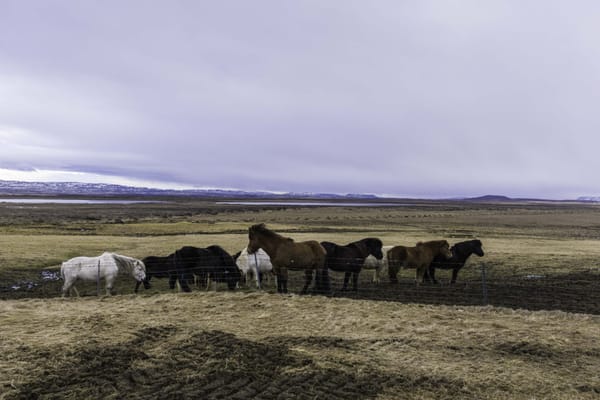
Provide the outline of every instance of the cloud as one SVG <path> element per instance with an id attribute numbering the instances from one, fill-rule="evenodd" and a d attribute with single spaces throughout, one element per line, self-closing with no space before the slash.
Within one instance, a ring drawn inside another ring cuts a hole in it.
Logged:
<path id="1" fill-rule="evenodd" d="M 0 22 L 0 168 L 91 173 L 179 185 L 301 191 L 394 193 L 436 196 L 495 193 L 511 195 L 560 197 L 596 192 L 595 171 L 600 165 L 595 151 L 600 120 L 594 108 L 600 92 L 600 58 L 594 38 L 600 33 L 594 17 L 600 6 L 593 1 L 567 5 L 562 2 L 473 1 L 365 2 L 268 1 L 246 2 L 97 3 L 68 1 L 45 3 L 4 2 Z"/>

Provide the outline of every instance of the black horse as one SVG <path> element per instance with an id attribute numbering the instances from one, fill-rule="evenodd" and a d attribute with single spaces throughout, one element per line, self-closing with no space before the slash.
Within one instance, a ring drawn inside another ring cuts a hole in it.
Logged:
<path id="1" fill-rule="evenodd" d="M 153 256 L 148 256 L 142 260 L 146 267 L 146 278 L 141 282 L 137 282 L 135 288 L 135 293 L 137 293 L 141 283 L 143 283 L 145 289 L 149 289 L 151 286 L 150 281 L 153 277 L 158 278 L 169 278 L 169 288 L 174 289 L 177 280 L 177 276 L 174 261 L 174 254 L 165 257 Z"/>
<path id="2" fill-rule="evenodd" d="M 343 246 L 330 242 L 320 242 L 327 252 L 325 264 L 326 269 L 330 269 L 334 271 L 345 272 L 344 281 L 342 290 L 347 290 L 348 283 L 351 276 L 353 280 L 353 290 L 357 291 L 358 277 L 364 263 L 365 258 L 372 254 L 378 260 L 383 259 L 382 246 L 382 241 L 377 238 L 367 238 L 353 242 Z"/>
<path id="3" fill-rule="evenodd" d="M 206 248 L 200 248 L 189 246 L 185 246 L 178 250 L 174 254 L 174 262 L 176 274 L 182 290 L 186 292 L 191 292 L 190 283 L 194 283 L 194 274 L 203 282 L 210 280 L 216 283 L 221 282 L 226 283 L 229 289 L 233 290 L 239 282 L 241 275 L 231 255 L 218 245 L 213 245 Z"/>
<path id="4" fill-rule="evenodd" d="M 484 252 L 482 248 L 482 241 L 474 239 L 476 240 L 471 240 L 457 243 L 451 247 L 452 257 L 447 259 L 438 256 L 433 260 L 428 269 L 428 274 L 425 275 L 423 279 L 424 283 L 428 279 L 434 283 L 439 283 L 435 278 L 435 268 L 444 269 L 453 269 L 451 281 L 453 285 L 456 281 L 459 270 L 464 266 L 471 254 L 475 254 L 480 257 L 484 256 Z"/>

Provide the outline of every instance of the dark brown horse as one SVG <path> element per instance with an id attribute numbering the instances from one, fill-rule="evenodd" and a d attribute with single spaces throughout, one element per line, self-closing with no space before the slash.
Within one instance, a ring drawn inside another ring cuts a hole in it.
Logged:
<path id="1" fill-rule="evenodd" d="M 322 285 L 322 277 L 326 276 L 325 266 L 326 252 L 324 248 L 316 241 L 312 241 L 296 242 L 290 238 L 284 237 L 270 230 L 263 224 L 257 224 L 249 227 L 249 242 L 247 247 L 249 255 L 261 248 L 269 255 L 273 267 L 273 271 L 277 277 L 277 291 L 280 293 L 287 293 L 288 270 L 305 270 L 305 284 L 301 292 L 304 295 L 307 291 L 309 286 L 312 281 L 313 271 L 316 271 L 316 290 L 323 290 Z"/>
<path id="2" fill-rule="evenodd" d="M 457 243 L 451 247 L 452 257 L 448 258 L 437 256 L 433 261 L 429 267 L 427 279 L 432 281 L 437 284 L 438 282 L 435 278 L 435 269 L 453 269 L 451 283 L 452 285 L 456 282 L 458 273 L 464 266 L 468 258 L 473 254 L 475 254 L 480 257 L 484 257 L 484 252 L 482 246 L 482 242 L 476 239 L 474 240 L 470 240 Z"/>
<path id="3" fill-rule="evenodd" d="M 388 271 L 391 283 L 398 283 L 397 274 L 401 268 L 416 268 L 416 284 L 419 285 L 428 269 L 429 266 L 436 256 L 450 258 L 452 255 L 449 244 L 446 240 L 434 240 L 436 241 L 420 242 L 414 247 L 396 246 L 389 250 L 387 254 L 388 262 Z"/>
<path id="4" fill-rule="evenodd" d="M 344 281 L 342 289 L 344 292 L 346 290 L 351 276 L 353 280 L 353 290 L 357 291 L 358 278 L 366 258 L 371 255 L 380 261 L 383 257 L 381 240 L 377 238 L 365 238 L 343 246 L 332 242 L 325 241 L 320 243 L 327 250 L 326 268 L 340 272 L 345 272 Z"/>

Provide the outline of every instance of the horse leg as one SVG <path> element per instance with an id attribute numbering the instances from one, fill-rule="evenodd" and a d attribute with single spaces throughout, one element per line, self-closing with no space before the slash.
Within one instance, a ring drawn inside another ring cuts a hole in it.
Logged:
<path id="1" fill-rule="evenodd" d="M 331 286 L 329 277 L 328 272 L 328 268 L 324 268 L 322 269 L 316 269 L 316 278 L 317 280 L 316 285 L 319 293 L 326 294 L 330 293 L 331 291 Z"/>
<path id="2" fill-rule="evenodd" d="M 459 273 L 460 268 L 455 268 L 452 273 L 451 284 L 455 284 L 457 279 L 458 271 Z"/>
<path id="3" fill-rule="evenodd" d="M 351 272 L 345 272 L 344 279 L 343 288 L 342 286 L 342 291 L 346 291 L 347 289 L 348 284 L 351 274 Z"/>
<path id="4" fill-rule="evenodd" d="M 138 286 L 139 288 L 139 284 L 142 283 L 143 283 L 145 289 L 147 290 L 151 288 L 150 279 L 151 281 L 151 276 L 147 275 L 145 279 L 142 281 L 138 281 L 138 283 L 136 285 L 136 290 Z M 137 294 L 137 289 L 136 292 Z"/>
<path id="5" fill-rule="evenodd" d="M 278 293 L 282 293 L 281 275 L 279 274 L 277 274 L 276 277 L 277 291 Z"/>
<path id="6" fill-rule="evenodd" d="M 422 266 L 417 266 L 416 271 L 416 286 L 418 287 L 423 279 L 427 269 L 427 266 L 424 266 L 420 265 Z"/>
<path id="7" fill-rule="evenodd" d="M 355 272 L 352 274 L 353 282 L 353 291 L 357 291 L 358 289 L 358 282 L 359 272 Z"/>
<path id="8" fill-rule="evenodd" d="M 256 286 L 259 290 L 260 288 L 260 273 L 257 267 L 255 266 L 253 270 L 254 277 L 255 279 Z"/>
<path id="9" fill-rule="evenodd" d="M 111 297 L 114 281 L 116 277 L 117 276 L 107 276 L 105 277 L 106 283 L 106 295 Z"/>
<path id="10" fill-rule="evenodd" d="M 257 287 L 259 290 L 262 289 L 262 285 L 263 275 L 261 271 L 257 269 L 256 272 L 257 280 L 256 278 L 257 286 Z"/>
<path id="11" fill-rule="evenodd" d="M 66 278 L 62 289 L 62 297 L 65 298 L 68 292 L 70 298 L 71 292 L 71 288 L 73 284 L 73 280 Z"/>
<path id="12" fill-rule="evenodd" d="M 389 278 L 391 283 L 398 283 L 397 272 L 398 274 L 398 269 L 395 265 L 391 265 L 391 263 L 388 267 L 388 272 Z"/>
<path id="13" fill-rule="evenodd" d="M 428 269 L 428 281 L 432 282 L 432 283 L 436 284 L 440 283 L 436 280 L 435 275 L 435 267 L 431 266 Z"/>
<path id="14" fill-rule="evenodd" d="M 185 273 L 178 275 L 178 278 L 180 287 L 183 292 L 191 292 L 191 289 L 188 284 L 189 278 Z"/>
<path id="15" fill-rule="evenodd" d="M 379 266 L 374 270 L 373 275 L 372 282 L 378 284 L 380 283 L 380 273 L 382 268 L 383 267 Z"/>
<path id="16" fill-rule="evenodd" d="M 306 294 L 309 286 L 312 281 L 313 277 L 313 271 L 310 269 L 306 269 L 305 272 L 305 284 L 301 292 L 301 294 Z"/>
<path id="17" fill-rule="evenodd" d="M 282 293 L 287 294 L 288 292 L 287 284 L 288 280 L 288 272 L 287 268 L 283 268 L 281 271 L 282 281 Z"/>
<path id="18" fill-rule="evenodd" d="M 169 283 L 169 288 L 173 290 L 177 281 L 177 275 L 175 274 L 169 274 L 169 278 L 168 285 Z"/>

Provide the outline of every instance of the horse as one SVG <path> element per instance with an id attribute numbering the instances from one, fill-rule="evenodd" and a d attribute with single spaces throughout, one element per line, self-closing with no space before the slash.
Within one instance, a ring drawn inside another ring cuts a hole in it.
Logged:
<path id="1" fill-rule="evenodd" d="M 278 234 L 271 230 L 261 223 L 251 226 L 248 233 L 249 241 L 247 248 L 248 254 L 253 254 L 261 248 L 269 255 L 273 267 L 273 271 L 277 277 L 277 293 L 287 293 L 288 270 L 305 270 L 305 284 L 300 294 L 306 294 L 309 286 L 312 281 L 313 270 L 316 271 L 316 287 L 317 291 L 323 291 L 323 282 L 327 272 L 325 267 L 326 251 L 320 243 L 314 240 L 299 242 L 295 242 L 292 238 L 288 238 Z"/>
<path id="2" fill-rule="evenodd" d="M 234 290 L 240 279 L 241 275 L 231 255 L 218 245 L 213 245 L 206 248 L 199 248 L 191 246 L 185 246 L 181 248 L 174 253 L 174 262 L 175 272 L 179 281 L 181 288 L 184 292 L 191 292 L 189 284 L 194 282 L 194 274 L 202 281 L 207 282 L 209 286 L 211 281 L 216 283 L 221 282 L 225 282 L 230 290 Z"/>
<path id="3" fill-rule="evenodd" d="M 61 268 L 61 276 L 64 281 L 62 292 L 62 297 L 65 297 L 72 287 L 75 291 L 78 297 L 79 294 L 74 284 L 77 279 L 93 281 L 105 278 L 105 284 L 106 294 L 110 296 L 115 279 L 119 273 L 127 273 L 134 277 L 139 283 L 144 280 L 146 276 L 145 271 L 145 265 L 141 260 L 105 251 L 102 255 L 94 257 L 89 257 L 81 256 L 70 259 L 62 263 Z"/>
<path id="4" fill-rule="evenodd" d="M 378 284 L 380 283 L 380 279 L 383 273 L 387 271 L 388 265 L 387 253 L 393 246 L 387 245 L 382 247 L 382 251 L 383 257 L 379 260 L 372 255 L 367 256 L 364 261 L 362 268 L 365 269 L 374 269 L 373 275 L 372 282 Z"/>
<path id="5" fill-rule="evenodd" d="M 146 278 L 142 281 L 138 281 L 133 292 L 137 293 L 140 285 L 143 283 L 145 289 L 149 289 L 151 286 L 150 281 L 153 277 L 158 278 L 169 278 L 169 287 L 174 290 L 177 279 L 174 262 L 174 253 L 164 257 L 160 256 L 149 256 L 142 259 L 142 261 L 146 267 Z"/>
<path id="6" fill-rule="evenodd" d="M 371 255 L 377 260 L 381 260 L 383 257 L 381 240 L 377 238 L 366 238 L 353 242 L 343 246 L 332 242 L 321 242 L 327 253 L 325 267 L 334 271 L 345 272 L 344 281 L 342 290 L 346 291 L 351 275 L 353 280 L 353 290 L 357 291 L 358 277 L 367 256 Z"/>
<path id="7" fill-rule="evenodd" d="M 451 257 L 447 259 L 439 256 L 435 257 L 428 269 L 428 277 L 432 282 L 437 284 L 438 282 L 435 278 L 435 268 L 444 269 L 453 269 L 451 283 L 452 284 L 456 283 L 458 273 L 472 253 L 480 257 L 484 257 L 484 252 L 482 248 L 482 242 L 476 239 L 474 240 L 470 240 L 457 243 L 450 248 L 452 255 Z"/>
<path id="8" fill-rule="evenodd" d="M 452 256 L 449 244 L 446 240 L 433 240 L 435 241 L 419 242 L 415 247 L 396 246 L 389 250 L 387 254 L 388 260 L 388 272 L 391 283 L 398 283 L 397 274 L 400 268 L 416 268 L 416 285 L 418 286 L 432 261 L 437 256 L 448 258 Z"/>
<path id="9" fill-rule="evenodd" d="M 261 290 L 261 285 L 264 274 L 271 273 L 273 268 L 271 261 L 267 253 L 263 249 L 259 249 L 253 254 L 249 256 L 247 248 L 245 248 L 234 257 L 236 264 L 242 274 L 246 277 L 246 281 L 248 281 L 249 276 L 253 274 L 255 278 L 257 288 Z"/>

